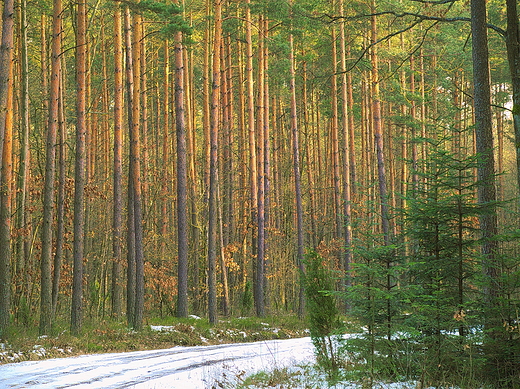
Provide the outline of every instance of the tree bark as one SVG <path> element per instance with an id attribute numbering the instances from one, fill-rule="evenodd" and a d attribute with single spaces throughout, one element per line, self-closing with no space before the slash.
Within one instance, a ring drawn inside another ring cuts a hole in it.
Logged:
<path id="1" fill-rule="evenodd" d="M 17 194 L 16 205 L 17 209 L 16 222 L 16 227 L 19 231 L 26 230 L 17 238 L 16 247 L 16 267 L 21 281 L 23 278 L 22 273 L 26 264 L 26 247 L 28 239 L 27 222 L 26 206 L 27 202 L 28 184 L 28 178 L 30 166 L 30 161 L 29 136 L 30 132 L 29 111 L 30 107 L 29 102 L 29 71 L 28 48 L 28 41 L 27 0 L 20 1 L 20 33 L 21 37 L 20 48 L 21 84 L 21 98 L 20 107 L 21 125 L 20 154 L 19 171 L 17 181 Z M 17 293 L 19 299 L 24 292 L 24 287 L 20 283 L 16 286 L 18 289 Z"/>
<path id="2" fill-rule="evenodd" d="M 302 275 L 304 271 L 304 266 L 303 262 L 304 256 L 304 237 L 303 214 L 303 208 L 301 182 L 300 161 L 299 131 L 297 118 L 296 87 L 296 76 L 294 52 L 294 38 L 292 33 L 289 37 L 290 82 L 291 100 L 291 109 L 290 113 L 291 121 L 292 143 L 293 165 L 293 170 L 295 190 L 296 214 L 297 248 L 296 260 L 298 268 Z M 305 305 L 303 284 L 301 281 L 298 293 L 298 315 L 301 319 L 304 314 L 304 309 Z"/>
<path id="3" fill-rule="evenodd" d="M 4 141 L 5 127 L 5 118 L 8 113 L 7 108 L 8 90 L 10 82 L 9 70 L 12 66 L 14 31 L 14 0 L 6 0 L 4 3 L 2 18 L 2 36 L 0 46 L 0 155 L 2 155 L 2 150 Z"/>
<path id="4" fill-rule="evenodd" d="M 217 197 L 218 175 L 218 137 L 220 102 L 220 84 L 221 80 L 220 67 L 220 50 L 222 34 L 222 0 L 215 0 L 214 7 L 214 18 L 215 22 L 213 48 L 212 90 L 210 112 L 210 171 L 209 194 L 208 242 L 208 306 L 209 320 L 211 324 L 216 324 L 218 319 L 217 314 L 216 272 L 217 246 L 217 230 L 218 214 Z"/>
<path id="5" fill-rule="evenodd" d="M 178 282 L 177 317 L 187 317 L 188 313 L 188 243 L 187 176 L 187 151 L 186 134 L 185 111 L 184 76 L 184 68 L 182 36 L 182 32 L 176 32 L 174 53 L 175 59 L 175 103 L 176 125 L 177 153 L 177 225 L 178 229 L 177 233 L 178 245 Z"/>
<path id="6" fill-rule="evenodd" d="M 112 316 L 119 317 L 122 312 L 122 297 L 123 289 L 121 284 L 122 262 L 122 244 L 123 240 L 122 221 L 123 197 L 122 195 L 123 167 L 122 165 L 123 131 L 123 45 L 121 11 L 118 4 L 114 16 L 114 136 L 113 147 L 114 151 L 113 164 L 113 214 L 112 227 L 113 231 L 112 242 L 112 248 L 113 252 L 111 296 Z"/>
<path id="7" fill-rule="evenodd" d="M 347 70 L 347 57 L 346 44 L 345 21 L 340 24 L 340 47 L 342 79 L 341 94 L 343 102 L 342 109 L 342 118 L 344 150 L 345 157 L 344 162 L 343 187 L 343 195 L 344 203 L 343 210 L 344 238 L 345 250 L 343 258 L 343 268 L 346 274 L 345 285 L 347 289 L 351 286 L 351 279 L 350 270 L 352 258 L 352 249 L 351 251 L 352 239 L 351 210 L 351 178 L 354 176 L 351 172 L 351 165 L 352 159 L 350 154 L 353 149 L 351 146 L 354 140 L 350 135 L 351 131 L 350 126 L 351 124 L 349 112 L 349 99 L 348 92 L 349 86 Z M 341 0 L 340 7 L 340 14 L 343 15 L 344 11 L 344 0 Z"/>
<path id="8" fill-rule="evenodd" d="M 254 295 L 256 314 L 259 318 L 265 316 L 265 293 L 264 286 L 265 264 L 265 197 L 264 142 L 264 122 L 265 118 L 264 113 L 264 101 L 265 77 L 263 55 L 265 41 L 262 28 L 263 22 L 263 16 L 259 17 L 260 32 L 258 52 L 259 53 L 258 66 L 258 81 L 257 114 L 256 145 L 258 162 L 257 175 L 257 238 L 257 248 L 254 289 Z"/>
<path id="9" fill-rule="evenodd" d="M 500 289 L 500 269 L 497 262 L 498 248 L 498 243 L 494 238 L 498 232 L 497 214 L 493 204 L 496 200 L 495 173 L 493 146 L 493 136 L 491 102 L 490 73 L 487 31 L 487 23 L 486 0 L 471 0 L 472 60 L 473 64 L 474 104 L 476 153 L 477 151 L 478 165 L 477 169 L 478 203 L 484 207 L 492 207 L 482 212 L 479 216 L 480 229 L 482 240 L 481 251 L 483 260 L 482 267 L 487 279 L 487 284 L 484 289 L 484 298 L 485 306 L 488 311 L 485 320 L 485 326 L 489 337 L 485 345 L 489 366 L 496 375 L 498 372 L 500 361 L 494 359 L 499 357 L 495 348 L 495 344 L 498 340 L 498 331 L 502 324 L 496 312 L 499 303 Z"/>
<path id="10" fill-rule="evenodd" d="M 257 176 L 258 178 L 258 164 L 257 160 L 255 127 L 254 88 L 255 88 L 253 70 L 253 52 L 252 29 L 252 20 L 250 8 L 251 0 L 247 0 L 246 5 L 245 25 L 246 27 L 246 54 L 245 73 L 246 83 L 247 105 L 247 125 L 248 133 L 249 155 L 250 185 L 250 197 L 251 221 L 254 227 L 257 221 L 258 187 Z M 255 229 L 253 227 L 253 237 Z"/>
<path id="11" fill-rule="evenodd" d="M 12 159 L 13 145 L 13 92 L 12 88 L 13 82 L 13 67 L 10 62 L 7 70 L 9 83 L 7 88 L 6 113 L 2 126 L 4 130 L 3 145 L 1 159 L 0 192 L 0 339 L 7 339 L 7 330 L 10 323 L 11 295 L 11 255 L 12 251 L 11 244 L 11 208 L 12 196 L 11 185 L 13 173 Z M 4 33 L 9 33 L 14 34 L 14 31 L 4 31 Z"/>
<path id="12" fill-rule="evenodd" d="M 517 0 L 506 0 L 507 16 L 506 46 L 507 50 L 509 68 L 511 76 L 513 95 L 513 122 L 515 135 L 517 170 L 517 184 L 520 189 L 520 32 Z"/>
<path id="13" fill-rule="evenodd" d="M 380 83 L 378 69 L 378 57 L 375 45 L 371 51 L 371 58 L 372 68 L 371 81 L 372 115 L 377 162 L 377 168 L 379 188 L 379 196 L 380 200 L 382 231 L 385 245 L 390 245 L 390 229 L 389 220 L 388 197 L 384 154 L 381 110 L 380 91 Z M 371 42 L 374 44 L 377 40 L 376 17 L 372 15 L 371 22 Z M 376 9 L 375 0 L 372 0 L 372 12 L 374 13 Z"/>
<path id="14" fill-rule="evenodd" d="M 76 142 L 75 175 L 74 216 L 73 273 L 72 303 L 71 314 L 71 333 L 75 335 L 79 334 L 82 328 L 83 286 L 84 229 L 85 217 L 85 205 L 84 200 L 86 177 L 86 97 L 86 58 L 87 50 L 86 41 L 87 19 L 86 0 L 82 0 L 77 5 L 76 52 Z"/>
<path id="15" fill-rule="evenodd" d="M 62 70 L 60 74 L 59 99 L 58 108 L 58 160 L 58 190 L 56 210 L 57 227 L 53 269 L 52 292 L 52 318 L 54 320 L 57 309 L 62 265 L 64 253 L 65 239 L 65 209 L 66 187 L 66 126 L 64 114 L 64 85 L 65 81 L 63 72 L 65 61 L 62 56 Z"/>
<path id="16" fill-rule="evenodd" d="M 54 212 L 54 191 L 55 169 L 56 142 L 59 117 L 58 111 L 59 101 L 59 88 L 61 72 L 61 63 L 62 5 L 61 0 L 54 0 L 53 5 L 53 25 L 51 57 L 51 73 L 49 107 L 49 117 L 47 127 L 46 152 L 46 160 L 43 199 L 42 253 L 41 260 L 41 282 L 40 311 L 40 322 L 39 331 L 41 335 L 49 334 L 52 324 L 52 284 L 51 280 L 52 242 L 52 227 Z"/>
<path id="17" fill-rule="evenodd" d="M 344 220 L 342 216 L 343 211 L 341 205 L 341 186 L 340 163 L 339 134 L 338 105 L 338 94 L 337 69 L 337 38 L 336 27 L 332 25 L 332 65 L 333 63 L 331 82 L 331 103 L 332 107 L 331 130 L 331 143 L 332 165 L 332 170 L 334 194 L 335 238 L 339 240 L 341 239 L 344 226 Z"/>
<path id="18" fill-rule="evenodd" d="M 132 175 L 128 178 L 132 181 L 133 196 L 131 205 L 134 210 L 135 258 L 135 302 L 132 327 L 137 330 L 142 329 L 144 310 L 144 261 L 142 203 L 141 152 L 140 122 L 141 112 L 140 110 L 141 106 L 140 102 L 141 98 L 140 82 L 141 76 L 140 60 L 142 53 L 140 49 L 140 42 L 144 38 L 142 34 L 142 17 L 139 15 L 135 15 L 133 24 L 134 26 L 132 48 L 134 54 L 133 71 L 134 81 L 134 91 L 132 113 L 132 126 L 130 129 L 130 163 L 133 167 Z"/>

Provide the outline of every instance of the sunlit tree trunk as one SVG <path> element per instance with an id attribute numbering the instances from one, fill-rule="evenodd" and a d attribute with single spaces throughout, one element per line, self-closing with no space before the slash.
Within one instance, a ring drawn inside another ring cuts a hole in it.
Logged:
<path id="1" fill-rule="evenodd" d="M 112 226 L 113 230 L 112 243 L 113 256 L 112 269 L 112 284 L 111 288 L 112 308 L 112 316 L 119 317 L 122 312 L 122 295 L 123 291 L 122 284 L 122 264 L 123 260 L 122 256 L 123 230 L 122 220 L 123 200 L 122 188 L 123 176 L 123 96 L 123 45 L 121 11 L 117 7 L 114 16 L 114 127 L 114 137 L 113 146 L 114 150 L 113 169 L 113 215 Z"/>
<path id="2" fill-rule="evenodd" d="M 250 8 L 251 0 L 247 0 L 246 7 L 245 21 L 246 35 L 246 54 L 245 73 L 246 83 L 247 105 L 247 124 L 248 132 L 249 154 L 250 186 L 251 201 L 250 205 L 251 211 L 251 222 L 256 225 L 257 214 L 258 194 L 257 180 L 258 174 L 258 167 L 256 145 L 254 95 L 255 87 L 253 71 L 253 52 L 252 29 L 252 20 Z M 253 229 L 253 237 L 254 235 L 254 227 Z"/>
<path id="3" fill-rule="evenodd" d="M 291 121 L 292 143 L 293 171 L 295 187 L 296 217 L 297 245 L 297 254 L 296 261 L 300 272 L 304 272 L 304 266 L 303 262 L 304 256 L 304 236 L 303 213 L 302 191 L 301 184 L 299 135 L 297 115 L 296 88 L 296 76 L 294 52 L 294 38 L 292 33 L 289 37 L 290 84 L 291 98 L 291 109 L 290 113 Z M 301 282 L 298 294 L 298 317 L 303 317 L 305 304 L 304 297 L 304 290 Z"/>
<path id="4" fill-rule="evenodd" d="M 160 233 L 160 241 L 159 245 L 160 249 L 160 260 L 163 261 L 166 259 L 166 249 L 168 226 L 168 220 L 169 192 L 171 177 L 170 178 L 169 153 L 170 111 L 170 53 L 169 51 L 170 41 L 165 40 L 164 45 L 164 74 L 162 79 L 163 87 L 163 116 L 162 147 L 162 160 L 163 162 L 161 167 L 162 171 L 161 204 Z"/>
<path id="5" fill-rule="evenodd" d="M 51 58 L 51 72 L 49 106 L 49 116 L 47 126 L 46 149 L 46 160 L 43 199 L 42 251 L 41 260 L 41 277 L 40 316 L 40 322 L 39 331 L 41 335 L 50 333 L 52 324 L 52 283 L 51 279 L 52 259 L 52 227 L 54 215 L 54 191 L 55 169 L 56 142 L 59 117 L 58 110 L 60 96 L 59 95 L 59 90 L 61 71 L 60 72 L 61 64 L 62 5 L 61 0 L 54 0 L 53 5 L 53 24 Z"/>
<path id="6" fill-rule="evenodd" d="M 208 306 L 209 320 L 211 324 L 216 324 L 217 320 L 216 262 L 217 257 L 217 238 L 218 206 L 217 202 L 218 172 L 218 148 L 220 101 L 221 76 L 220 71 L 220 49 L 222 37 L 222 0 L 216 0 L 214 4 L 214 18 L 215 22 L 213 44 L 212 90 L 211 98 L 210 133 L 210 171 L 209 194 L 208 242 Z"/>
<path id="7" fill-rule="evenodd" d="M 305 61 L 302 65 L 303 84 L 302 97 L 303 102 L 302 106 L 303 114 L 303 127 L 304 131 L 307 135 L 305 143 L 305 155 L 307 167 L 306 171 L 309 189 L 309 215 L 311 230 L 310 238 L 311 240 L 313 249 L 316 249 L 318 245 L 318 235 L 316 223 L 317 216 L 316 212 L 317 208 L 316 201 L 316 187 L 315 182 L 316 170 L 315 156 L 319 150 L 313 150 L 312 145 L 314 138 L 313 134 L 310 133 L 311 131 L 309 120 L 310 120 L 309 108 L 311 103 L 308 96 L 309 95 L 307 86 L 308 78 L 307 64 Z M 294 52 L 291 58 L 294 58 Z"/>
<path id="8" fill-rule="evenodd" d="M 11 185 L 13 176 L 12 158 L 13 146 L 13 69 L 11 61 L 5 69 L 0 66 L 0 74 L 3 70 L 8 72 L 7 81 L 8 79 L 7 97 L 5 104 L 6 114 L 3 118 L 0 124 L 4 132 L 2 153 L 1 158 L 0 193 L 0 339 L 7 339 L 7 330 L 10 323 L 11 295 L 11 255 L 12 251 L 11 242 L 11 217 L 12 211 L 11 207 L 12 197 Z M 15 31 L 3 30 L 3 33 L 12 34 Z M 5 24 L 5 15 L 6 9 L 4 9 L 4 16 L 3 20 Z M 4 39 L 1 44 L 5 44 Z M 6 6 L 10 7 L 9 2 Z"/>
<path id="9" fill-rule="evenodd" d="M 71 311 L 71 333 L 76 335 L 80 333 L 82 326 L 83 272 L 84 242 L 84 219 L 85 210 L 84 197 L 86 177 L 86 146 L 85 142 L 86 130 L 86 72 L 87 68 L 86 59 L 86 43 L 87 13 L 85 0 L 81 0 L 77 5 L 76 51 L 76 142 L 75 175 L 74 216 L 73 274 L 72 308 Z"/>
<path id="10" fill-rule="evenodd" d="M 349 274 L 352 254 L 351 248 L 352 242 L 351 209 L 351 179 L 353 176 L 351 172 L 351 164 L 352 160 L 350 153 L 352 149 L 350 144 L 355 141 L 351 136 L 349 108 L 349 101 L 348 90 L 349 86 L 347 70 L 347 55 L 346 44 L 345 21 L 340 24 L 340 47 L 342 79 L 341 94 L 343 102 L 342 109 L 342 118 L 344 149 L 345 158 L 344 161 L 343 188 L 343 194 L 344 204 L 343 208 L 344 228 L 344 237 L 345 251 L 343 259 L 343 267 L 346 273 L 346 278 L 345 287 L 350 287 L 351 283 Z M 340 7 L 340 14 L 343 15 L 344 11 L 344 0 L 341 0 Z"/>
<path id="11" fill-rule="evenodd" d="M 257 172 L 257 234 L 257 248 L 254 289 L 254 295 L 256 312 L 257 316 L 262 317 L 265 315 L 265 292 L 264 287 L 265 265 L 265 196 L 264 145 L 264 122 L 265 118 L 264 113 L 265 108 L 263 95 L 265 87 L 265 70 L 263 58 L 263 53 L 265 42 L 262 26 L 264 17 L 260 16 L 258 21 L 260 28 L 258 54 L 259 54 L 258 63 L 258 78 L 257 87 L 258 91 L 257 104 L 257 116 L 256 143 L 258 163 Z"/>
<path id="12" fill-rule="evenodd" d="M 332 62 L 333 66 L 331 79 L 332 83 L 331 88 L 331 103 L 332 107 L 331 130 L 331 145 L 332 167 L 332 171 L 334 194 L 335 233 L 335 237 L 339 240 L 342 236 L 344 222 L 342 215 L 343 211 L 341 207 L 341 188 L 340 165 L 339 133 L 338 104 L 338 97 L 337 66 L 337 36 L 336 27 L 332 26 Z"/>
<path id="13" fill-rule="evenodd" d="M 135 223 L 133 202 L 134 190 L 132 177 L 134 173 L 135 166 L 134 163 L 130 163 L 128 169 L 128 187 L 127 202 L 128 206 L 127 225 L 127 270 L 126 311 L 128 325 L 131 326 L 134 321 L 135 303 L 135 245 Z M 133 127 L 134 116 L 133 112 L 134 108 L 134 77 L 132 45 L 131 34 L 131 18 L 129 8 L 126 6 L 124 16 L 125 66 L 126 82 L 127 104 L 127 114 L 128 126 L 131 130 Z"/>
<path id="14" fill-rule="evenodd" d="M 187 209 L 188 205 L 187 200 L 187 150 L 186 137 L 184 79 L 184 68 L 182 36 L 182 32 L 176 32 L 174 53 L 175 59 L 175 103 L 176 125 L 177 153 L 177 225 L 178 229 L 177 233 L 178 247 L 178 284 L 177 317 L 187 317 L 188 313 L 188 216 Z"/>
<path id="15" fill-rule="evenodd" d="M 269 50 L 268 46 L 269 38 L 269 21 L 266 17 L 264 20 L 263 32 L 265 41 L 262 57 L 264 62 L 264 71 L 265 75 L 263 99 L 264 99 L 264 125 L 263 130 L 264 146 L 264 157 L 262 162 L 264 173 L 264 258 L 264 275 L 263 279 L 264 287 L 264 304 L 268 309 L 270 304 L 269 295 L 269 250 L 270 213 L 271 211 L 270 207 L 271 167 L 271 158 L 270 153 L 271 149 L 270 136 L 270 102 L 269 79 Z"/>
<path id="16" fill-rule="evenodd" d="M 133 72 L 134 80 L 132 117 L 132 126 L 130 129 L 130 163 L 133 167 L 132 175 L 128 177 L 132 182 L 133 200 L 131 205 L 134 209 L 135 257 L 135 301 L 133 322 L 132 325 L 134 329 L 139 330 L 142 328 L 144 311 L 144 253 L 142 207 L 142 198 L 141 143 L 140 131 L 141 105 L 140 101 L 141 97 L 140 83 L 141 77 L 140 59 L 143 54 L 139 43 L 143 39 L 141 26 L 142 24 L 142 16 L 134 15 L 134 24 L 132 49 L 134 53 Z"/>
<path id="17" fill-rule="evenodd" d="M 378 70 L 378 56 L 375 44 L 371 50 L 371 61 L 372 65 L 371 84 L 372 115 L 377 163 L 377 172 L 378 176 L 382 231 L 385 245 L 390 245 L 390 229 L 389 220 L 388 197 L 383 145 L 382 119 L 381 114 L 380 87 L 380 82 Z M 371 22 L 371 41 L 373 45 L 377 40 L 376 17 L 372 15 Z M 372 13 L 376 11 L 375 0 L 372 0 Z"/>
<path id="18" fill-rule="evenodd" d="M 56 211 L 57 226 L 56 235 L 56 247 L 54 255 L 52 290 L 52 316 L 54 320 L 57 308 L 60 285 L 62 264 L 65 250 L 65 208 L 66 186 L 66 153 L 66 130 L 64 100 L 64 88 L 65 80 L 63 76 L 65 72 L 65 61 L 62 56 L 62 62 L 60 76 L 59 98 L 58 109 L 58 172 L 58 183 Z"/>
<path id="19" fill-rule="evenodd" d="M 7 108 L 8 91 L 10 82 L 9 75 L 9 70 L 12 65 L 14 34 L 14 0 L 6 0 L 4 4 L 2 16 L 2 38 L 0 44 L 0 155 L 2 155 L 2 150 L 5 131 L 5 118 L 8 113 Z"/>

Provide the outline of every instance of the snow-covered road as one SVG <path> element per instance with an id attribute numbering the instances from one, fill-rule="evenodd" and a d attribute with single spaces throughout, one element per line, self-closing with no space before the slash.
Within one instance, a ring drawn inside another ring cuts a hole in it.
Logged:
<path id="1" fill-rule="evenodd" d="M 309 337 L 299 339 L 277 340 L 248 343 L 190 347 L 177 347 L 161 350 L 120 353 L 87 355 L 78 357 L 0 365 L 0 388 L 36 388 L 40 389 L 61 388 L 152 388 L 206 389 L 214 386 L 218 388 L 218 382 L 231 382 L 235 377 L 245 373 L 249 374 L 255 371 L 272 369 L 300 363 L 307 363 L 314 360 L 312 343 Z"/>

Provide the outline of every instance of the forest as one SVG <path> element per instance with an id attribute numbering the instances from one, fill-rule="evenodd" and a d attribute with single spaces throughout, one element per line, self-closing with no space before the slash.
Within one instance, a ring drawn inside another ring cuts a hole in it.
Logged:
<path id="1" fill-rule="evenodd" d="M 439 374 L 438 365 L 459 374 L 470 361 L 481 363 L 483 374 L 497 387 L 519 386 L 520 210 L 520 36 L 517 0 L 172 0 L 89 0 L 84 2 L 55 0 L 3 0 L 0 57 L 0 339 L 8 338 L 10 326 L 37 326 L 41 335 L 51 334 L 56 321 L 68 321 L 72 335 L 81 333 L 85 319 L 126 318 L 129 327 L 140 331 L 148 317 L 202 315 L 215 324 L 220 317 L 293 313 L 305 316 L 304 276 L 309 265 L 321 277 L 332 277 L 330 292 L 337 296 L 336 310 L 365 327 L 367 335 L 352 353 L 363 357 L 374 370 L 378 358 L 401 355 L 405 343 L 421 355 L 418 366 L 393 366 L 387 374 Z M 395 341 L 397 333 L 410 333 L 408 342 Z"/>

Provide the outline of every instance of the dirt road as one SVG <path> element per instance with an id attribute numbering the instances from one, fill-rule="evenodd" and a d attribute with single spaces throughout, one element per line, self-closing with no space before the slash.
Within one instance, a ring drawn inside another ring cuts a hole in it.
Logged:
<path id="1" fill-rule="evenodd" d="M 169 388 L 195 389 L 218 388 L 220 384 L 233 382 L 255 371 L 266 370 L 302 363 L 307 363 L 313 361 L 313 347 L 309 338 L 268 341 L 248 343 L 190 347 L 175 347 L 170 349 L 110 354 L 100 354 L 58 359 L 10 364 L 0 366 L 0 388 L 36 388 L 40 389 L 75 388 L 148 388 L 152 389 Z"/>

